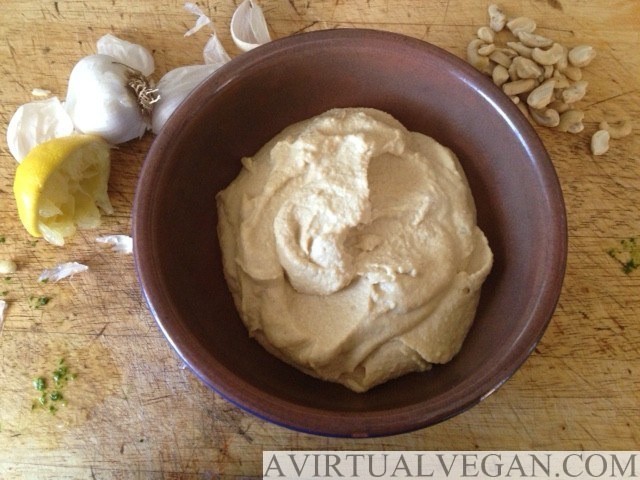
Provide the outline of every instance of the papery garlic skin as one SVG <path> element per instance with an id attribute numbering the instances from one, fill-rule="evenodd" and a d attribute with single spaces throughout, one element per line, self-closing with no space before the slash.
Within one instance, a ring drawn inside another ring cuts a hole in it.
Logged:
<path id="1" fill-rule="evenodd" d="M 86 56 L 76 64 L 70 75 L 65 106 L 77 130 L 83 133 L 99 135 L 112 144 L 119 144 L 142 136 L 148 128 L 148 123 L 133 92 L 126 84 L 132 72 L 129 68 L 112 57 L 100 54 Z"/>
<path id="2" fill-rule="evenodd" d="M 151 52 L 142 46 L 119 38 L 111 34 L 106 34 L 97 41 L 97 53 L 112 57 L 117 61 L 126 65 L 138 71 L 145 76 L 149 76 L 155 71 L 155 63 Z"/>
<path id="3" fill-rule="evenodd" d="M 237 8 L 234 13 L 231 20 L 230 29 L 233 41 L 242 51 L 248 51 L 271 40 L 265 17 L 260 6 L 251 0 L 244 0 Z"/>
<path id="4" fill-rule="evenodd" d="M 190 2 L 186 2 L 184 5 L 184 9 L 198 17 L 194 26 L 184 34 L 185 37 L 190 36 L 194 34 L 202 28 L 207 25 L 211 23 L 211 19 L 207 16 L 197 4 Z"/>
<path id="5" fill-rule="evenodd" d="M 152 114 L 152 129 L 153 133 L 158 134 L 170 116 L 185 98 L 201 83 L 216 70 L 224 64 L 224 62 L 200 65 L 194 65 L 179 67 L 170 71 L 162 77 L 157 86 L 160 98 L 154 106 Z"/>
<path id="6" fill-rule="evenodd" d="M 55 138 L 71 135 L 74 130 L 74 123 L 56 96 L 45 100 L 30 102 L 19 107 L 11 119 L 7 128 L 7 142 L 10 152 L 19 163 L 33 147 L 45 141 Z"/>
<path id="7" fill-rule="evenodd" d="M 224 63 L 229 62 L 231 58 L 224 48 L 218 37 L 216 33 L 213 33 L 205 45 L 203 52 L 204 63 L 207 64 Z"/>

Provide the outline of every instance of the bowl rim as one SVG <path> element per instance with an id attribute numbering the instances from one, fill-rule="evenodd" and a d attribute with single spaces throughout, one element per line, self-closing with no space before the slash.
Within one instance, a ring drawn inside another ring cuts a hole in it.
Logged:
<path id="1" fill-rule="evenodd" d="M 221 67 L 199 85 L 183 103 L 205 91 L 210 98 L 270 55 L 279 54 L 288 49 L 307 49 L 324 42 L 384 42 L 412 47 L 449 64 L 460 73 L 461 78 L 489 101 L 494 109 L 520 133 L 520 142 L 526 146 L 530 158 L 535 159 L 552 198 L 550 203 L 558 208 L 554 219 L 549 221 L 549 229 L 558 247 L 552 253 L 556 268 L 539 290 L 539 304 L 526 329 L 520 332 L 517 341 L 520 347 L 509 351 L 472 384 L 457 385 L 446 394 L 461 388 L 463 394 L 453 402 L 444 397 L 434 404 L 431 400 L 429 411 L 425 411 L 424 402 L 373 412 L 327 411 L 293 403 L 265 392 L 237 377 L 222 364 L 199 367 L 196 360 L 204 349 L 200 343 L 183 348 L 188 333 L 168 317 L 179 314 L 164 303 L 157 273 L 158 265 L 151 248 L 144 247 L 153 241 L 150 228 L 146 228 L 155 188 L 154 169 L 187 115 L 196 115 L 192 107 L 188 112 L 180 106 L 169 119 L 150 147 L 138 179 L 132 212 L 135 269 L 144 298 L 160 330 L 181 359 L 208 387 L 239 408 L 267 421 L 293 430 L 320 435 L 339 437 L 373 437 L 405 433 L 436 424 L 465 411 L 482 401 L 503 385 L 523 364 L 538 344 L 551 320 L 559 299 L 566 268 L 568 244 L 566 210 L 557 173 L 543 144 L 535 130 L 514 104 L 484 75 L 460 58 L 436 45 L 402 34 L 372 29 L 350 28 L 336 28 L 297 34 L 274 40 L 236 57 Z M 289 409 L 285 419 L 281 413 L 283 401 Z M 232 378 L 241 383 L 242 388 L 228 382 Z M 216 372 L 215 382 L 210 375 L 212 371 Z"/>

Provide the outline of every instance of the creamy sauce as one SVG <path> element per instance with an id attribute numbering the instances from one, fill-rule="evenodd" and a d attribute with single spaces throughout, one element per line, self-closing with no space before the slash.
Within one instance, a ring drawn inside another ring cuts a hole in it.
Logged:
<path id="1" fill-rule="evenodd" d="M 482 284 L 491 269 L 492 255 L 485 237 L 477 226 L 474 202 L 462 169 L 454 154 L 431 138 L 406 129 L 390 115 L 375 109 L 336 109 L 289 127 L 269 142 L 252 158 L 244 158 L 241 174 L 218 196 L 219 232 L 225 275 L 239 312 L 251 335 L 273 354 L 309 374 L 361 391 L 409 372 L 426 370 L 434 363 L 446 363 L 458 352 L 474 318 Z"/>

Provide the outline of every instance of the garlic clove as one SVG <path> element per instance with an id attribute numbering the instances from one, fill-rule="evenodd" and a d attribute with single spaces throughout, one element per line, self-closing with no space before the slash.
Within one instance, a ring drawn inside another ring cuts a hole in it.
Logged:
<path id="1" fill-rule="evenodd" d="M 160 99 L 154 106 L 152 114 L 152 131 L 157 134 L 161 130 L 168 119 L 174 111 L 187 96 L 192 91 L 203 81 L 224 63 L 212 63 L 214 64 L 194 65 L 179 67 L 166 73 L 158 83 L 157 88 L 159 93 Z"/>
<path id="2" fill-rule="evenodd" d="M 33 147 L 47 140 L 72 134 L 74 130 L 74 124 L 57 97 L 52 97 L 45 100 L 30 102 L 19 107 L 11 119 L 7 128 L 7 142 L 10 152 L 19 163 Z"/>
<path id="3" fill-rule="evenodd" d="M 127 84 L 133 72 L 130 68 L 107 55 L 97 54 L 82 58 L 72 70 L 69 80 L 65 108 L 79 132 L 99 135 L 112 144 L 119 144 L 142 136 L 148 127 L 148 122 L 133 91 Z"/>
<path id="4" fill-rule="evenodd" d="M 230 61 L 230 57 L 219 40 L 218 36 L 214 33 L 207 42 L 205 46 L 203 51 L 204 63 L 207 64 L 225 63 Z"/>
<path id="5" fill-rule="evenodd" d="M 192 35 L 211 22 L 210 18 L 202 11 L 198 5 L 191 2 L 186 2 L 184 5 L 184 9 L 198 17 L 194 26 L 183 35 L 186 37 Z"/>
<path id="6" fill-rule="evenodd" d="M 119 38 L 111 34 L 106 34 L 97 41 L 97 53 L 110 56 L 114 58 L 119 62 L 124 64 L 140 72 L 145 76 L 151 75 L 155 69 L 155 65 L 153 57 L 149 50 L 142 46 Z"/>
<path id="7" fill-rule="evenodd" d="M 237 8 L 232 17 L 230 27 L 232 37 L 236 45 L 243 51 L 247 51 L 252 49 L 271 40 L 268 29 L 265 17 L 260 6 L 251 0 L 244 0 Z"/>

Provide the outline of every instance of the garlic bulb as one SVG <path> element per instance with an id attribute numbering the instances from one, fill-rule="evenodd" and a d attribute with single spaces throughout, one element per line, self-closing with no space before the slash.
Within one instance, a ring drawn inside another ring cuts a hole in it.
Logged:
<path id="1" fill-rule="evenodd" d="M 96 54 L 81 59 L 75 66 L 70 75 L 65 107 L 78 131 L 85 133 L 97 134 L 112 144 L 117 144 L 141 137 L 149 126 L 148 119 L 143 110 L 146 106 L 150 110 L 151 104 L 156 101 L 155 90 L 150 89 L 144 76 L 135 70 L 108 55 Z"/>
<path id="2" fill-rule="evenodd" d="M 117 61 L 130 67 L 147 77 L 151 75 L 155 69 L 155 63 L 152 55 L 147 49 L 142 46 L 119 38 L 111 34 L 106 34 L 98 40 L 96 45 L 98 54 L 108 55 Z"/>
<path id="3" fill-rule="evenodd" d="M 31 102 L 20 106 L 12 117 L 7 128 L 7 142 L 11 155 L 20 163 L 30 150 L 38 144 L 50 139 L 70 135 L 74 130 L 73 122 L 56 96 L 49 99 Z"/>
<path id="4" fill-rule="evenodd" d="M 189 93 L 217 69 L 225 63 L 223 62 L 209 64 L 179 67 L 166 73 L 158 83 L 157 88 L 160 98 L 154 106 L 152 114 L 152 129 L 154 133 L 158 134 L 170 116 L 179 105 L 186 98 Z"/>
<path id="5" fill-rule="evenodd" d="M 247 51 L 252 49 L 271 40 L 264 15 L 260 6 L 251 0 L 244 0 L 237 8 L 232 16 L 230 28 L 232 37 L 236 45 L 243 51 Z"/>

